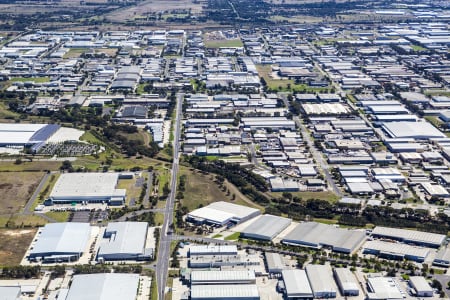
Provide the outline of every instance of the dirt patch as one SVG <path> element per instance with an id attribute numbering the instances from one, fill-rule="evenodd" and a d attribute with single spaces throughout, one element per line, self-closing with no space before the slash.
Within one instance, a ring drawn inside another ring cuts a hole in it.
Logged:
<path id="1" fill-rule="evenodd" d="M 0 266 L 11 266 L 18 265 L 22 259 L 26 251 L 34 237 L 36 233 L 37 229 L 21 229 L 15 230 L 5 229 L 0 231 L 0 240 L 2 241 L 0 244 Z"/>
<path id="2" fill-rule="evenodd" d="M 0 200 L 0 210 L 2 214 L 17 213 L 25 205 L 39 184 L 43 176 L 43 172 L 0 172 L 0 192 L 2 196 Z"/>

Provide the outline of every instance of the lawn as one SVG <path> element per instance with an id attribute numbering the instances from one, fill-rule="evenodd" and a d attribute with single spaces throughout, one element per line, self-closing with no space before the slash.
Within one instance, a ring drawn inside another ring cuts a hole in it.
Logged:
<path id="1" fill-rule="evenodd" d="M 36 83 L 43 83 L 50 82 L 50 77 L 16 77 L 9 80 L 12 82 L 28 82 L 32 81 Z"/>
<path id="2" fill-rule="evenodd" d="M 15 230 L 11 229 L 2 229 L 0 232 L 0 239 L 3 243 L 0 243 L 0 266 L 13 266 L 18 265 L 21 261 L 29 245 L 33 239 L 36 233 L 37 229 L 19 229 Z"/>
<path id="3" fill-rule="evenodd" d="M 275 79 L 272 74 L 272 65 L 256 65 L 257 70 L 260 77 L 263 77 L 266 82 L 268 89 L 272 90 L 285 91 L 302 92 L 317 93 L 324 92 L 328 92 L 331 87 L 311 87 L 306 84 L 296 84 L 294 80 L 285 78 Z"/>
<path id="4" fill-rule="evenodd" d="M 0 192 L 2 196 L 0 203 L 0 210 L 1 214 L 9 214 L 18 212 L 25 205 L 39 184 L 44 174 L 41 172 L 0 172 Z"/>
<path id="5" fill-rule="evenodd" d="M 206 40 L 205 43 L 205 47 L 208 48 L 212 48 L 231 47 L 243 47 L 243 44 L 241 40 L 239 39 L 230 39 L 228 40 L 224 39 L 222 40 Z"/>
<path id="6" fill-rule="evenodd" d="M 69 218 L 70 214 L 70 212 L 66 211 L 62 212 L 50 211 L 51 212 L 46 212 L 45 215 L 53 219 L 58 222 L 67 222 Z"/>
<path id="7" fill-rule="evenodd" d="M 77 58 L 81 56 L 81 55 L 87 51 L 86 49 L 78 48 L 73 48 L 69 50 L 69 51 L 64 54 L 63 58 L 66 59 L 73 58 Z"/>
<path id="8" fill-rule="evenodd" d="M 179 174 L 182 175 L 186 175 L 186 183 L 185 192 L 183 193 L 184 197 L 182 200 L 182 205 L 187 207 L 190 212 L 200 206 L 205 206 L 213 202 L 222 201 L 232 202 L 236 204 L 259 208 L 258 206 L 247 199 L 233 186 L 228 182 L 224 184 L 224 188 L 219 188 L 218 184 L 214 181 L 216 176 L 212 174 L 204 174 L 196 170 L 192 171 L 191 169 L 181 166 Z M 232 200 L 233 194 L 235 195 L 235 200 Z"/>
<path id="9" fill-rule="evenodd" d="M 237 240 L 240 236 L 240 232 L 234 232 L 234 233 L 224 238 L 224 240 L 230 241 Z"/>
<path id="10" fill-rule="evenodd" d="M 295 196 L 299 197 L 304 200 L 312 199 L 316 199 L 329 201 L 332 202 L 336 202 L 339 198 L 337 195 L 329 191 L 324 191 L 322 192 L 291 192 L 291 193 L 295 198 Z M 279 198 L 283 197 L 281 192 L 280 192 L 270 192 L 269 194 L 274 197 Z"/>
<path id="11" fill-rule="evenodd" d="M 14 119 L 18 117 L 20 115 L 7 109 L 6 105 L 5 104 L 0 102 L 0 118 L 1 120 L 5 120 L 10 119 L 8 120 Z"/>
<path id="12" fill-rule="evenodd" d="M 143 188 L 143 186 L 137 187 L 136 184 L 136 178 L 132 178 L 134 179 L 123 179 L 119 180 L 117 187 L 119 189 L 126 189 L 127 192 L 126 203 L 128 206 L 130 202 L 130 200 L 134 198 L 136 205 L 139 198 L 139 197 Z"/>
<path id="13" fill-rule="evenodd" d="M 33 172 L 40 171 L 55 170 L 59 170 L 62 163 L 61 161 L 39 161 L 35 160 L 31 162 L 23 160 L 21 164 L 17 164 L 13 161 L 0 161 L 0 172 L 24 172 L 29 171 Z"/>

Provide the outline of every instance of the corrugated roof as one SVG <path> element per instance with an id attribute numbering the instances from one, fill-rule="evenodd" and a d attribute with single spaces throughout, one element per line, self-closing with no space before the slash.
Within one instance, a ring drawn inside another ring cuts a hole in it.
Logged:
<path id="1" fill-rule="evenodd" d="M 259 293 L 256 285 L 252 284 L 246 284 L 242 285 L 193 285 L 191 288 L 191 299 L 210 299 L 214 298 L 221 299 L 236 299 L 240 298 L 249 299 L 259 299 Z"/>
<path id="2" fill-rule="evenodd" d="M 445 239 L 445 235 L 419 231 L 394 228 L 378 226 L 372 230 L 372 234 L 381 236 L 394 238 L 399 239 L 404 239 L 412 242 L 421 243 L 425 243 L 438 245 L 442 244 Z"/>
<path id="3" fill-rule="evenodd" d="M 247 270 L 225 271 L 191 271 L 191 282 L 202 281 L 232 281 L 253 280 L 257 279 L 253 270 Z"/>
<path id="4" fill-rule="evenodd" d="M 306 265 L 306 272 L 313 291 L 315 295 L 323 293 L 336 293 L 337 289 L 336 285 L 332 276 L 332 271 L 330 265 Z"/>
<path id="5" fill-rule="evenodd" d="M 74 277 L 66 300 L 81 300 L 79 299 L 88 300 L 135 300 L 138 289 L 139 275 L 135 274 L 106 273 L 108 274 L 98 274 L 76 275 Z"/>
<path id="6" fill-rule="evenodd" d="M 148 223 L 144 222 L 113 222 L 108 224 L 104 235 L 110 235 L 110 237 L 103 240 L 99 250 L 98 256 L 101 256 L 111 254 L 140 254 L 144 252 L 148 226 Z"/>
<path id="7" fill-rule="evenodd" d="M 265 238 L 266 239 L 271 240 L 278 234 L 282 231 L 289 226 L 292 220 L 287 218 L 270 215 L 261 216 L 243 230 L 241 232 L 242 235 L 251 237 L 257 235 Z"/>
<path id="8" fill-rule="evenodd" d="M 310 295 L 312 299 L 312 290 L 306 274 L 305 270 L 293 269 L 295 270 L 283 270 L 282 273 L 283 280 L 285 285 L 286 291 L 288 295 Z"/>

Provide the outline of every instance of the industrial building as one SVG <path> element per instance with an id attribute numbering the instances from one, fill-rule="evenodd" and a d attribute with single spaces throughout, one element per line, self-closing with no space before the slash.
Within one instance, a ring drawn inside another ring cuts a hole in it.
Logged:
<path id="1" fill-rule="evenodd" d="M 423 140 L 427 139 L 436 138 L 442 138 L 446 137 L 444 134 L 428 122 L 407 122 L 404 121 L 400 122 L 389 122 L 383 123 L 382 127 L 387 133 L 390 137 L 395 138 L 410 138 Z"/>
<path id="2" fill-rule="evenodd" d="M 367 280 L 368 290 L 367 299 L 372 300 L 397 300 L 405 298 L 406 294 L 402 291 L 397 283 L 394 278 L 388 277 L 368 277 Z"/>
<path id="3" fill-rule="evenodd" d="M 335 298 L 337 294 L 337 288 L 334 279 L 333 279 L 331 267 L 328 265 L 319 265 L 321 264 L 315 265 L 311 264 L 306 266 L 306 271 L 308 278 L 310 284 L 313 292 L 314 298 Z"/>
<path id="4" fill-rule="evenodd" d="M 246 221 L 255 217 L 261 214 L 260 210 L 244 206 L 235 204 L 222 201 L 212 203 L 207 206 L 197 209 L 191 212 L 187 215 L 186 220 L 197 224 L 203 224 L 205 223 L 213 225 L 222 226 L 226 225 L 228 223 L 233 223 L 237 224 Z"/>
<path id="5" fill-rule="evenodd" d="M 244 284 L 242 285 L 192 285 L 190 293 L 190 299 L 193 300 L 259 300 L 260 298 L 257 286 L 254 284 Z"/>
<path id="6" fill-rule="evenodd" d="M 419 247 L 405 244 L 397 243 L 375 240 L 371 241 L 367 241 L 364 245 L 363 253 L 376 255 L 388 259 L 401 260 L 406 259 L 418 262 L 423 262 L 430 253 L 430 249 L 428 248 Z"/>
<path id="7" fill-rule="evenodd" d="M 256 276 L 254 271 L 247 270 L 227 271 L 229 270 L 213 271 L 199 271 L 193 270 L 190 275 L 190 279 L 191 285 L 213 285 L 234 284 L 232 285 L 241 284 L 256 284 Z"/>
<path id="8" fill-rule="evenodd" d="M 33 246 L 29 255 L 29 260 L 33 261 L 54 262 L 68 262 L 78 260 L 87 247 L 91 232 L 91 228 L 89 224 L 85 223 L 51 223 L 45 225 L 39 232 L 36 243 Z"/>
<path id="9" fill-rule="evenodd" d="M 152 258 L 154 249 L 145 249 L 148 230 L 148 223 L 144 222 L 110 222 L 108 225 L 104 233 L 97 256 L 97 261 L 120 260 L 148 260 Z"/>
<path id="10" fill-rule="evenodd" d="M 122 205 L 125 203 L 126 195 L 126 189 L 116 189 L 119 178 L 119 173 L 66 173 L 61 174 L 54 186 L 48 200 L 47 199 L 46 204 L 61 204 L 89 202 L 90 203 L 107 203 L 110 205 Z"/>
<path id="11" fill-rule="evenodd" d="M 268 272 L 274 274 L 280 274 L 285 268 L 285 264 L 280 254 L 276 253 L 269 252 L 265 252 L 265 259 Z"/>
<path id="12" fill-rule="evenodd" d="M 450 265 L 450 248 L 448 247 L 442 247 L 437 253 L 433 261 L 433 265 L 445 267 L 449 267 Z"/>
<path id="13" fill-rule="evenodd" d="M 347 253 L 354 253 L 361 245 L 365 241 L 366 236 L 364 231 L 343 229 L 334 226 L 313 222 L 305 222 L 297 225 L 282 241 L 283 243 L 288 244 L 314 248 L 330 247 L 333 251 Z"/>
<path id="14" fill-rule="evenodd" d="M 5 300 L 20 300 L 21 293 L 21 289 L 20 286 L 0 286 L 0 299 Z"/>
<path id="15" fill-rule="evenodd" d="M 305 270 L 294 269 L 292 270 L 283 270 L 282 275 L 286 297 L 286 298 L 291 299 L 296 299 L 300 298 L 313 299 L 313 293 Z"/>
<path id="16" fill-rule="evenodd" d="M 257 255 L 208 255 L 204 256 L 191 256 L 189 260 L 189 268 L 212 268 L 233 267 L 237 267 L 260 266 L 260 257 Z"/>
<path id="17" fill-rule="evenodd" d="M 61 127 L 55 124 L 28 124 L 6 123 L 0 123 L 0 147 L 21 146 L 29 146 L 45 142 Z"/>
<path id="18" fill-rule="evenodd" d="M 411 276 L 409 279 L 409 285 L 413 288 L 415 292 L 415 296 L 420 297 L 433 297 L 434 293 L 433 294 L 433 289 L 425 278 L 421 276 Z"/>
<path id="19" fill-rule="evenodd" d="M 396 228 L 391 228 L 378 226 L 374 228 L 371 235 L 374 237 L 389 238 L 389 239 L 398 240 L 405 243 L 410 243 L 422 246 L 432 247 L 436 248 L 440 247 L 445 240 L 446 236 L 445 235 L 419 231 L 402 229 Z"/>
<path id="20" fill-rule="evenodd" d="M 342 295 L 345 296 L 358 296 L 360 291 L 359 286 L 357 280 L 355 276 L 349 269 L 345 268 L 335 268 L 334 271 L 334 276 L 335 278 Z"/>
<path id="21" fill-rule="evenodd" d="M 269 215 L 262 215 L 248 226 L 241 231 L 241 237 L 245 238 L 270 241 L 272 240 L 285 229 L 291 224 L 291 219 L 286 218 L 277 216 Z"/>
<path id="22" fill-rule="evenodd" d="M 212 245 L 193 245 L 189 247 L 189 255 L 190 257 L 195 256 L 208 256 L 229 255 L 236 255 L 238 254 L 236 245 L 214 245 L 210 244 Z"/>
<path id="23" fill-rule="evenodd" d="M 92 274 L 74 275 L 66 300 L 114 300 L 135 300 L 137 295 L 139 284 L 139 274 L 106 273 L 104 274 Z"/>

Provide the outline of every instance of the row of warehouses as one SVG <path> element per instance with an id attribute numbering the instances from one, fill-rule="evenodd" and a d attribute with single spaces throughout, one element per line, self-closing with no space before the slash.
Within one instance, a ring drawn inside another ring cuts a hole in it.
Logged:
<path id="1" fill-rule="evenodd" d="M 83 256 L 88 254 L 93 242 L 96 238 L 94 229 L 87 223 L 49 223 L 39 230 L 31 246 L 27 259 L 32 262 L 42 262 L 46 263 L 63 262 L 74 262 L 79 260 Z M 153 256 L 154 248 L 148 248 L 148 237 L 152 238 L 149 234 L 148 222 L 110 222 L 100 237 L 99 246 L 97 254 L 97 261 L 101 262 L 106 261 L 120 261 L 131 260 L 135 261 L 148 260 Z"/>
<path id="2" fill-rule="evenodd" d="M 407 293 L 417 297 L 432 297 L 434 293 L 432 288 L 424 277 L 416 276 L 410 276 L 408 288 L 397 283 L 397 278 L 384 277 L 379 274 L 373 274 L 367 277 L 358 275 L 347 268 L 336 268 L 332 269 L 330 265 L 310 264 L 303 269 L 293 269 L 285 262 L 283 257 L 277 253 L 265 253 L 265 260 L 266 272 L 260 273 L 253 265 L 241 263 L 246 260 L 259 264 L 257 259 L 252 258 L 252 254 L 241 254 L 238 250 L 236 245 L 190 245 L 188 255 L 190 269 L 182 273 L 182 277 L 190 286 L 190 295 L 185 295 L 185 298 L 194 300 L 201 299 L 261 299 L 261 287 L 257 277 L 271 275 L 270 279 L 277 279 L 276 287 L 278 292 L 283 293 L 286 299 L 302 299 L 346 297 L 366 295 L 369 300 L 394 299 L 404 299 Z M 236 258 L 242 256 L 242 259 L 238 261 L 230 258 Z M 198 264 L 199 260 L 203 264 Z M 205 262 L 209 261 L 209 265 Z"/>
<path id="3" fill-rule="evenodd" d="M 204 223 L 216 226 L 231 226 L 245 222 L 239 230 L 241 238 L 268 241 L 272 241 L 276 239 L 285 244 L 318 249 L 325 248 L 338 252 L 352 254 L 362 248 L 362 253 L 371 254 L 390 259 L 402 260 L 406 259 L 419 262 L 424 262 L 442 246 L 446 240 L 445 235 L 418 231 L 378 226 L 371 231 L 363 229 L 347 229 L 315 222 L 302 222 L 294 225 L 291 219 L 272 215 L 261 215 L 259 210 L 225 202 L 216 202 L 187 214 L 187 220 L 198 224 Z M 444 247 L 435 255 L 434 264 L 439 265 L 450 264 L 450 252 Z"/>

